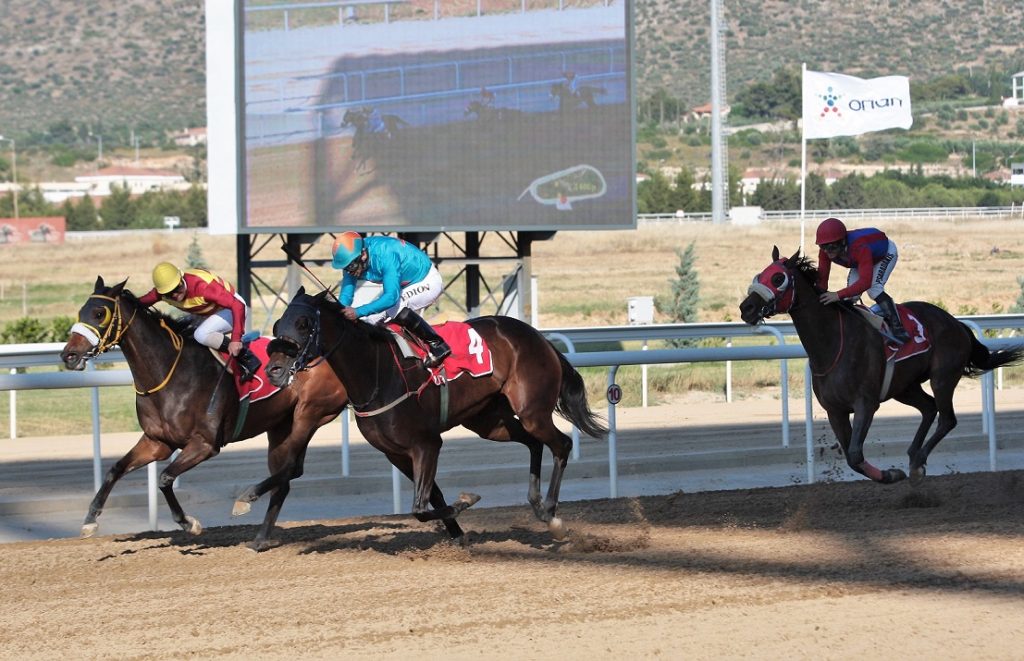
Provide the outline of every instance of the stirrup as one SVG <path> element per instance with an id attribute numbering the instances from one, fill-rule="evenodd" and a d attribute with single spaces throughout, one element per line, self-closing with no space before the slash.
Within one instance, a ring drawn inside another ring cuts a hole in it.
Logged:
<path id="1" fill-rule="evenodd" d="M 236 358 L 236 363 L 240 370 L 239 380 L 243 383 L 253 379 L 262 364 L 257 356 L 247 349 L 243 349 Z"/>
<path id="2" fill-rule="evenodd" d="M 432 346 L 428 345 L 427 355 L 424 357 L 423 362 L 424 367 L 430 369 L 441 365 L 446 358 L 450 356 L 452 352 L 446 343 L 442 343 L 438 346 Z"/>

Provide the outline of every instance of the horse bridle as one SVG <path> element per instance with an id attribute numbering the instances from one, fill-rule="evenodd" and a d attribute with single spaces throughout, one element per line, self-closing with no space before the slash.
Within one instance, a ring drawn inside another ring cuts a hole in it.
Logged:
<path id="1" fill-rule="evenodd" d="M 276 322 L 272 331 L 275 337 L 267 346 L 268 355 L 275 353 L 282 353 L 293 359 L 288 369 L 289 381 L 293 378 L 297 372 L 309 369 L 317 364 L 312 361 L 318 358 L 326 359 L 320 339 L 321 329 L 320 312 L 319 308 L 308 303 L 292 301 L 291 307 L 300 307 L 310 311 L 313 322 L 313 329 L 302 343 L 290 337 L 282 337 L 278 335 L 278 325 L 280 321 Z"/>
<path id="2" fill-rule="evenodd" d="M 83 355 L 88 360 L 107 351 L 118 344 L 135 319 L 138 312 L 137 306 L 133 311 L 131 318 L 125 322 L 121 311 L 120 296 L 113 297 L 94 293 L 88 298 L 109 301 L 113 309 L 103 306 L 106 313 L 104 320 L 96 327 L 79 320 L 71 328 L 71 332 L 79 334 L 92 344 L 92 348 Z M 148 396 L 162 389 L 168 384 L 174 373 L 182 355 L 184 346 L 183 338 L 171 328 L 161 319 L 160 324 L 170 335 L 172 344 L 178 353 L 165 378 L 155 387 L 145 390 L 140 390 L 134 384 L 133 374 L 133 388 L 138 396 Z"/>
<path id="3" fill-rule="evenodd" d="M 107 351 L 119 342 L 134 320 L 137 310 L 133 311 L 132 317 L 125 323 L 119 302 L 120 298 L 94 293 L 89 296 L 89 300 L 96 299 L 110 302 L 112 307 L 102 306 L 106 314 L 102 322 L 94 326 L 85 322 L 80 319 L 71 327 L 70 332 L 79 334 L 92 344 L 92 348 L 83 355 L 88 360 Z"/>
<path id="4" fill-rule="evenodd" d="M 790 312 L 796 306 L 794 279 L 793 273 L 788 268 L 784 259 L 780 259 L 772 264 L 779 267 L 768 279 L 768 283 L 762 282 L 761 278 L 768 269 L 755 276 L 747 291 L 748 295 L 755 293 L 764 301 L 764 305 L 757 311 L 761 321 L 778 313 Z M 780 308 L 780 303 L 784 306 Z"/>

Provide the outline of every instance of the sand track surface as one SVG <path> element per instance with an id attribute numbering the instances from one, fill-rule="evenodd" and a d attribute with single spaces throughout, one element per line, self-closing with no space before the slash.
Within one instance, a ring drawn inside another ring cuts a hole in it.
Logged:
<path id="1" fill-rule="evenodd" d="M 941 658 L 1019 658 L 1024 637 L 1024 471 L 930 476 L 923 488 L 857 482 L 563 503 L 561 512 L 570 533 L 564 542 L 555 542 L 526 506 L 468 510 L 460 519 L 470 535 L 466 546 L 452 545 L 435 524 L 421 524 L 406 515 L 288 523 L 278 531 L 279 546 L 257 555 L 242 545 L 254 536 L 255 526 L 211 528 L 195 539 L 177 531 L 4 545 L 0 574 L 4 607 L 0 611 L 0 658 L 195 658 L 588 658 L 848 658 L 892 652 Z"/>

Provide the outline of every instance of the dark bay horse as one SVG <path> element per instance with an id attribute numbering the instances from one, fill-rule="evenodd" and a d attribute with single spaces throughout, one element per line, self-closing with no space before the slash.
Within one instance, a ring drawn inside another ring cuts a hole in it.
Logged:
<path id="1" fill-rule="evenodd" d="M 393 114 L 375 114 L 372 108 L 348 109 L 343 116 L 341 127 L 354 127 L 352 159 L 357 161 L 356 170 L 362 170 L 377 148 L 395 139 L 401 127 L 408 126 L 407 122 L 397 115 Z"/>
<path id="2" fill-rule="evenodd" d="M 218 453 L 223 445 L 267 432 L 269 442 L 268 461 L 271 476 L 243 492 L 234 506 L 234 515 L 248 513 L 250 503 L 269 491 L 273 491 L 261 529 L 249 546 L 257 551 L 267 547 L 281 508 L 290 490 L 290 481 L 302 475 L 305 452 L 315 430 L 337 417 L 348 400 L 344 389 L 329 366 L 323 363 L 297 376 L 294 382 L 274 395 L 252 403 L 237 438 L 234 434 L 240 403 L 234 382 L 206 347 L 185 336 L 188 318 L 172 318 L 152 308 L 141 307 L 136 297 L 120 283 L 108 288 L 99 276 L 93 293 L 79 311 L 79 317 L 60 356 L 68 369 L 83 370 L 88 359 L 118 344 L 135 381 L 137 415 L 143 434 L 134 447 L 110 469 L 91 504 L 81 530 L 84 538 L 96 533 L 97 520 L 115 483 L 125 474 L 150 463 L 168 458 L 176 449 L 182 451 L 162 472 L 158 481 L 176 523 L 191 534 L 200 534 L 203 526 L 193 517 L 184 513 L 173 491 L 173 479 Z"/>
<path id="3" fill-rule="evenodd" d="M 606 92 L 604 88 L 596 86 L 580 85 L 574 94 L 565 83 L 560 82 L 551 84 L 550 91 L 550 96 L 558 98 L 560 112 L 576 110 L 582 108 L 594 108 L 598 106 L 595 97 Z"/>
<path id="4" fill-rule="evenodd" d="M 556 514 L 560 485 L 573 441 L 556 427 L 551 416 L 555 411 L 592 437 L 603 437 L 606 431 L 588 405 L 582 377 L 538 331 L 516 319 L 497 315 L 469 320 L 470 353 L 482 338 L 491 352 L 492 372 L 479 378 L 464 374 L 447 382 L 446 389 L 433 385 L 418 359 L 403 359 L 390 332 L 364 322 L 347 320 L 338 301 L 326 291 L 311 296 L 300 289 L 275 325 L 267 372 L 274 385 L 284 384 L 316 356 L 324 355 L 348 391 L 361 433 L 375 447 L 383 452 L 392 464 L 414 482 L 413 514 L 419 521 L 442 520 L 453 539 L 464 535 L 454 517 L 480 498 L 466 493 L 449 505 L 435 482 L 442 432 L 459 424 L 490 440 L 520 442 L 530 449 L 530 473 L 528 498 L 538 519 L 545 522 L 556 539 L 565 533 Z M 549 447 L 554 463 L 546 497 L 541 501 L 540 474 L 543 447 Z"/>
<path id="5" fill-rule="evenodd" d="M 477 120 L 482 123 L 487 123 L 514 119 L 522 116 L 522 111 L 510 108 L 503 108 L 487 105 L 475 100 L 469 103 L 464 112 L 464 116 L 475 115 Z"/>
<path id="6" fill-rule="evenodd" d="M 809 359 L 813 388 L 852 469 L 880 483 L 893 483 L 908 477 L 901 469 L 880 470 L 864 459 L 863 444 L 879 403 L 891 398 L 920 410 L 922 419 L 908 451 L 911 483 L 919 483 L 926 475 L 926 461 L 931 451 L 957 424 L 952 402 L 954 391 L 962 376 L 975 377 L 1001 366 L 1018 363 L 1024 355 L 1024 346 L 992 351 L 978 341 L 967 327 L 941 308 L 924 302 L 909 302 L 904 305 L 923 326 L 931 348 L 895 363 L 887 391 L 883 393 L 886 363 L 883 337 L 851 303 L 821 304 L 816 284 L 819 273 L 812 262 L 798 252 L 789 258 L 781 258 L 777 247 L 773 250 L 772 263 L 756 277 L 740 307 L 741 318 L 750 325 L 778 313 L 789 313 Z M 931 438 L 924 439 L 938 414 L 938 424 Z M 933 394 L 929 395 L 920 385 L 928 380 Z"/>

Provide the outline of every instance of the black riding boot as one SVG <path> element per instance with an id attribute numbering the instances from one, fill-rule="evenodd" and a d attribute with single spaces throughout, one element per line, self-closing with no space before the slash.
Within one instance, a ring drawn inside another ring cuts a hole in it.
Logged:
<path id="1" fill-rule="evenodd" d="M 236 364 L 240 371 L 239 380 L 244 383 L 252 379 L 262 364 L 258 357 L 249 350 L 247 346 L 243 346 L 243 348 L 235 358 Z M 221 352 L 227 352 L 230 341 L 229 337 L 225 336 L 219 348 Z"/>
<path id="2" fill-rule="evenodd" d="M 447 343 L 440 337 L 429 323 L 409 308 L 402 308 L 392 321 L 404 328 L 425 342 L 428 347 L 428 356 L 424 361 L 424 366 L 429 368 L 439 365 L 445 358 L 451 354 L 451 350 Z"/>
<path id="3" fill-rule="evenodd" d="M 883 292 L 875 300 L 882 312 L 889 327 L 891 333 L 895 340 L 901 344 L 904 344 L 910 340 L 910 336 L 903 326 L 894 302 L 889 295 Z"/>

